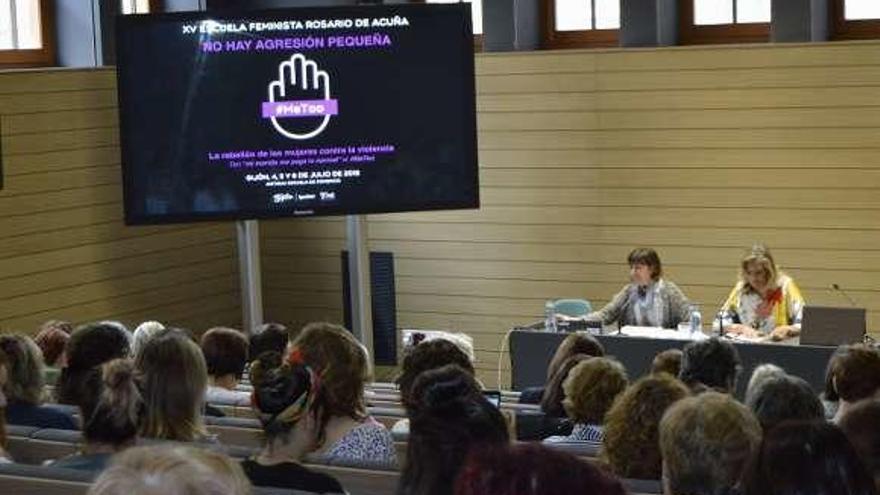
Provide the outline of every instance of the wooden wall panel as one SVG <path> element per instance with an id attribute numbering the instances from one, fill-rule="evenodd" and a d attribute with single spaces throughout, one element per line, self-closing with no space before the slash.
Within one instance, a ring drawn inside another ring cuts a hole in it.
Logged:
<path id="1" fill-rule="evenodd" d="M 115 72 L 111 69 L 0 72 L 0 126 L 4 187 L 0 194 L 0 329 L 32 332 L 44 320 L 60 318 L 79 323 L 102 319 L 118 319 L 130 325 L 150 318 L 200 331 L 213 325 L 241 325 L 234 228 L 226 223 L 138 227 L 123 226 L 117 121 Z"/>
<path id="2" fill-rule="evenodd" d="M 765 241 L 774 251 L 779 264 L 797 279 L 810 303 L 846 306 L 847 302 L 829 286 L 837 283 L 869 311 L 869 329 L 880 332 L 880 83 L 880 42 L 703 47 L 484 54 L 477 55 L 478 117 L 482 208 L 478 211 L 435 212 L 369 216 L 370 249 L 395 253 L 399 327 L 406 328 L 442 328 L 468 332 L 476 342 L 480 379 L 494 387 L 500 358 L 503 384 L 509 380 L 508 363 L 499 345 L 510 327 L 539 319 L 545 298 L 584 297 L 600 306 L 627 281 L 626 255 L 634 246 L 654 246 L 659 250 L 669 277 L 702 306 L 707 320 L 736 280 L 738 260 L 753 241 Z M 268 314 L 274 318 L 301 321 L 342 311 L 338 252 L 344 247 L 344 226 L 340 220 L 278 221 L 262 231 Z"/>

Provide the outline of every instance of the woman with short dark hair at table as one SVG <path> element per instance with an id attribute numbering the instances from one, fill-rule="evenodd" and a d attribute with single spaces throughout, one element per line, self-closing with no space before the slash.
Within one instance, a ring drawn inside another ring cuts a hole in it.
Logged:
<path id="1" fill-rule="evenodd" d="M 627 262 L 630 267 L 630 283 L 617 293 L 607 305 L 598 311 L 589 314 L 585 319 L 601 321 L 605 325 L 617 322 L 620 327 L 628 325 L 669 328 L 676 328 L 678 324 L 689 319 L 692 305 L 676 284 L 662 278 L 663 271 L 659 256 L 655 250 L 650 248 L 636 248 L 628 255 Z"/>
<path id="2" fill-rule="evenodd" d="M 799 335 L 802 313 L 805 302 L 800 290 L 791 277 L 778 270 L 772 255 L 766 246 L 760 243 L 752 246 L 741 261 L 740 279 L 729 295 L 713 325 L 718 330 L 719 324 L 724 332 L 743 335 L 749 337 L 768 337 L 773 340 L 782 340 Z"/>

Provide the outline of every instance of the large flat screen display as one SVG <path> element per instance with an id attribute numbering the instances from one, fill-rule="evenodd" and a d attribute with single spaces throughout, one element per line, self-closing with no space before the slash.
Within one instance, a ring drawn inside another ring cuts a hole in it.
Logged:
<path id="1" fill-rule="evenodd" d="M 126 224 L 143 224 L 213 220 L 475 208 L 479 207 L 473 45 L 469 6 L 460 4 L 306 8 L 240 13 L 194 13 L 120 17 L 117 30 L 119 108 Z"/>

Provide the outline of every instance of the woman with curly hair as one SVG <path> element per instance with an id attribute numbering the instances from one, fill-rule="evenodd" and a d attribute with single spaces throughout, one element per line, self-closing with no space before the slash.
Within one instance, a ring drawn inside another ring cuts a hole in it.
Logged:
<path id="1" fill-rule="evenodd" d="M 659 437 L 659 423 L 664 413 L 673 403 L 688 396 L 690 391 L 684 384 L 666 373 L 643 377 L 632 385 L 617 398 L 605 418 L 605 438 L 600 453 L 600 459 L 607 464 L 615 474 L 623 478 L 646 479 L 661 479 L 661 458 L 658 441 Z"/>
<path id="2" fill-rule="evenodd" d="M 563 405 L 574 426 L 571 435 L 549 437 L 543 441 L 550 443 L 575 441 L 600 443 L 604 436 L 603 424 L 605 416 L 617 396 L 624 391 L 628 382 L 627 375 L 621 363 L 612 358 L 594 357 L 581 362 L 572 368 L 562 385 L 565 395 Z"/>

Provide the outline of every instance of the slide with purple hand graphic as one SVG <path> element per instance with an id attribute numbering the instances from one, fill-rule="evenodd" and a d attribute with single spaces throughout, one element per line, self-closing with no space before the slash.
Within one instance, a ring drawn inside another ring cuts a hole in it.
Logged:
<path id="1" fill-rule="evenodd" d="M 119 101 L 125 219 L 131 224 L 474 208 L 479 207 L 472 35 L 467 5 L 397 5 L 389 6 L 287 9 L 243 14 L 188 13 L 121 17 L 117 35 Z"/>

